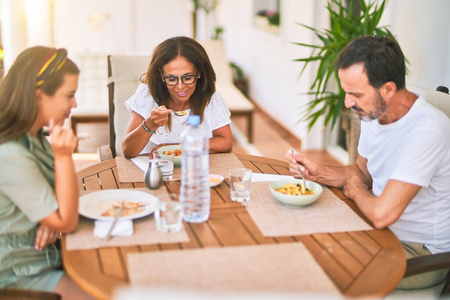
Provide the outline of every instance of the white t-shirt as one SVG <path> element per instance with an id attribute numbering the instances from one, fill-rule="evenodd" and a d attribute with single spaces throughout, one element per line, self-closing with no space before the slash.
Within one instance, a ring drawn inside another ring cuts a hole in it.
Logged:
<path id="1" fill-rule="evenodd" d="M 367 159 L 368 170 L 373 180 L 373 192 L 377 197 L 382 193 L 388 181 L 392 179 L 421 186 L 419 193 L 414 198 L 397 221 L 389 227 L 401 241 L 406 242 L 424 243 L 432 253 L 450 251 L 450 119 L 439 110 L 419 97 L 408 113 L 393 124 L 381 125 L 376 120 L 369 122 L 361 122 L 361 135 L 358 148 L 359 155 Z"/>
<path id="2" fill-rule="evenodd" d="M 213 138 L 213 131 L 231 123 L 230 116 L 231 114 L 222 96 L 217 91 L 212 97 L 210 103 L 205 107 L 201 128 L 208 133 L 209 138 Z M 181 143 L 181 136 L 187 125 L 187 120 L 192 110 L 186 109 L 187 114 L 182 116 L 175 115 L 173 111 L 171 114 L 172 124 L 172 131 L 168 130 L 167 126 L 160 126 L 151 137 L 148 143 L 141 152 L 141 154 L 150 152 L 156 145 L 167 143 Z M 149 117 L 153 108 L 157 108 L 158 104 L 154 100 L 149 92 L 148 85 L 143 83 L 139 85 L 136 91 L 125 103 L 126 108 L 131 113 L 133 111 L 140 115 L 145 119 Z"/>

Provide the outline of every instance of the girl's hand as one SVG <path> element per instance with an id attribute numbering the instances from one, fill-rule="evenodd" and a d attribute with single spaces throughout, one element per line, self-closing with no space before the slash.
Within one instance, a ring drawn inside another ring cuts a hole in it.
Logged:
<path id="1" fill-rule="evenodd" d="M 40 225 L 37 231 L 35 242 L 35 249 L 40 251 L 41 250 L 46 246 L 55 242 L 59 236 L 60 234 L 59 232 L 55 231 L 44 225 Z"/>
<path id="2" fill-rule="evenodd" d="M 72 130 L 63 128 L 59 125 L 55 125 L 52 118 L 49 123 L 50 137 L 50 142 L 54 152 L 55 156 L 60 156 L 69 155 L 71 156 L 77 146 L 78 141 Z"/>

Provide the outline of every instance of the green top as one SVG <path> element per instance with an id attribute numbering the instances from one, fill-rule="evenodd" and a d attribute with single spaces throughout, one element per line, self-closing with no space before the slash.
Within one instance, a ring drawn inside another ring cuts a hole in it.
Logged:
<path id="1" fill-rule="evenodd" d="M 54 191 L 54 158 L 51 146 L 43 135 L 41 130 L 35 138 L 27 134 L 6 143 L 0 144 L 0 234 L 11 233 L 24 233 L 36 226 L 38 221 L 44 218 L 56 210 L 58 206 Z"/>
<path id="2" fill-rule="evenodd" d="M 54 244 L 50 244 L 41 251 L 34 250 L 34 245 L 39 221 L 58 209 L 58 205 L 54 191 L 54 159 L 53 150 L 41 131 L 34 137 L 26 134 L 14 140 L 0 144 L 0 287 L 31 289 L 53 291 L 64 271 L 55 269 L 62 263 L 59 251 Z"/>

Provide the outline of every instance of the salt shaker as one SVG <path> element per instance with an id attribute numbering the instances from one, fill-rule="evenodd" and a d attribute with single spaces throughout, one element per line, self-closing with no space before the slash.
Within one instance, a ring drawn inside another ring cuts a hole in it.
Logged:
<path id="1" fill-rule="evenodd" d="M 149 161 L 149 166 L 144 176 L 144 181 L 146 185 L 149 189 L 157 189 L 161 186 L 163 179 L 162 173 L 159 164 L 158 165 L 158 160 L 154 159 L 153 159 Z"/>

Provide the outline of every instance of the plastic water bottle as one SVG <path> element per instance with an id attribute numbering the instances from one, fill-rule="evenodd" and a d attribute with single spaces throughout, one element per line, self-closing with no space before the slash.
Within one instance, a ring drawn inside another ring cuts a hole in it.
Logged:
<path id="1" fill-rule="evenodd" d="M 197 223 L 206 221 L 209 217 L 210 211 L 210 197 L 209 174 L 209 140 L 207 136 L 200 126 L 200 116 L 196 115 L 191 115 L 188 120 L 189 126 L 182 137 L 181 148 L 182 148 L 181 163 L 181 182 L 180 201 L 183 206 L 183 219 L 187 222 L 192 222 Z"/>

